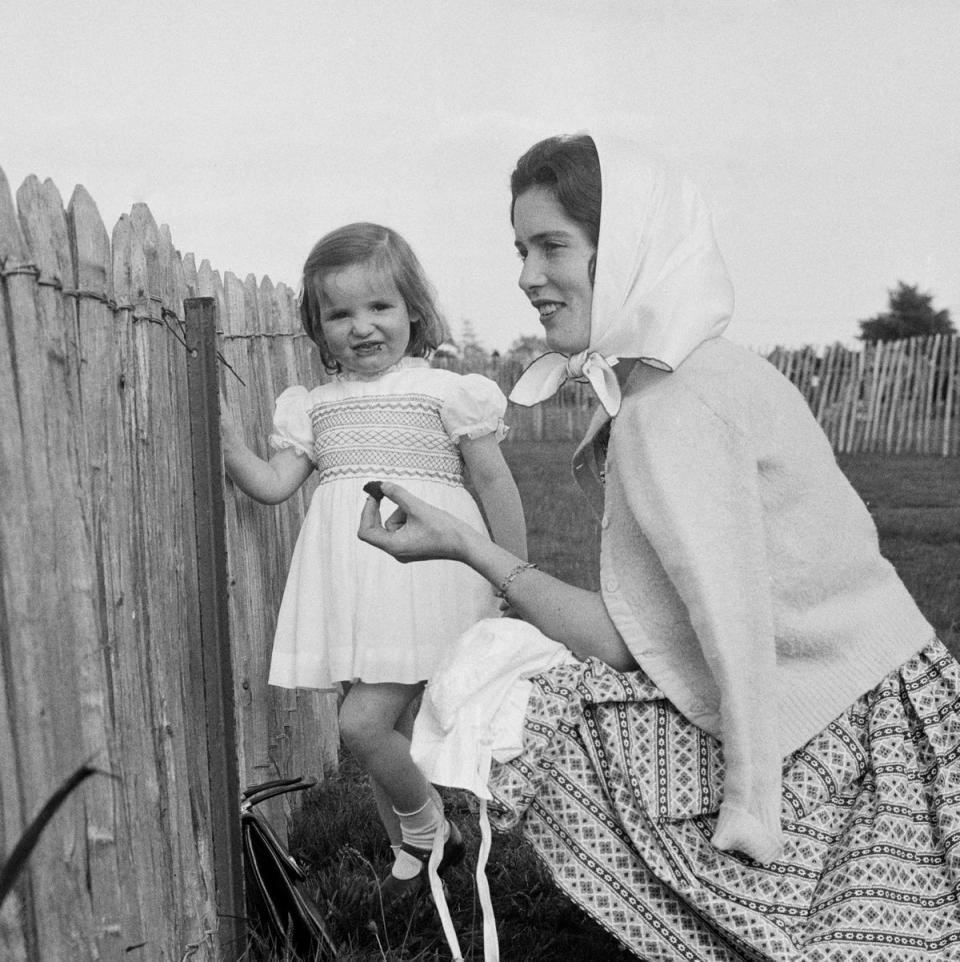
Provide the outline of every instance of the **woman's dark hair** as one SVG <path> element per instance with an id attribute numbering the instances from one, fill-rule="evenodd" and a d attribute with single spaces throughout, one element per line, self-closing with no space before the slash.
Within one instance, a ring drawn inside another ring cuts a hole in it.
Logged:
<path id="1" fill-rule="evenodd" d="M 535 144 L 520 157 L 511 176 L 511 223 L 513 223 L 515 204 L 521 194 L 533 187 L 544 187 L 549 189 L 567 216 L 582 227 L 593 244 L 594 248 L 598 247 L 602 197 L 600 164 L 597 149 L 592 138 L 585 134 L 552 136 Z"/>
<path id="2" fill-rule="evenodd" d="M 325 369 L 333 374 L 340 370 L 339 362 L 331 356 L 322 331 L 320 305 L 315 288 L 316 278 L 359 265 L 391 277 L 404 302 L 411 321 L 410 341 L 406 352 L 408 356 L 426 357 L 443 341 L 447 328 L 436 303 L 435 292 L 411 247 L 399 234 L 390 228 L 372 223 L 360 222 L 343 226 L 325 235 L 314 246 L 304 264 L 301 282 L 300 309 L 301 322 L 305 331 L 318 347 Z"/>

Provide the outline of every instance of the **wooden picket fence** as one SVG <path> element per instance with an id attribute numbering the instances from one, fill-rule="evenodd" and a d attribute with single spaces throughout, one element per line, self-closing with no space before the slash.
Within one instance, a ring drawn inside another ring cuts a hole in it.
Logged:
<path id="1" fill-rule="evenodd" d="M 819 350 L 812 347 L 790 350 L 778 348 L 768 354 L 769 360 L 800 390 L 837 453 L 877 452 L 891 454 L 911 453 L 946 456 L 960 454 L 960 336 L 937 335 L 862 346 L 858 351 L 836 344 Z M 510 440 L 576 440 L 585 432 L 596 402 L 589 385 L 568 382 L 554 398 L 531 409 L 510 405 L 508 420 L 511 426 Z M 477 371 L 497 381 L 507 394 L 523 369 L 521 364 L 501 358 L 467 366 L 452 357 L 437 362 L 452 369 Z"/>
<path id="2" fill-rule="evenodd" d="M 211 639 L 201 630 L 204 571 L 198 552 L 191 390 L 184 299 L 211 296 L 220 307 L 223 388 L 254 439 L 264 438 L 272 383 L 314 382 L 320 375 L 297 336 L 293 293 L 284 286 L 219 274 L 175 250 L 167 227 L 158 227 L 146 206 L 138 205 L 108 235 L 92 198 L 79 186 L 65 209 L 55 185 L 29 177 L 13 199 L 0 171 L 0 406 L 0 667 L 0 860 L 61 781 L 84 762 L 106 773 L 87 779 L 53 818 L 0 915 L 0 959 L 36 962 L 237 958 L 242 927 L 222 914 L 243 911 L 237 900 L 236 851 L 225 851 L 239 799 L 214 790 L 211 773 L 235 753 L 234 780 L 250 783 L 288 774 L 323 775 L 336 760 L 335 695 L 267 689 L 265 665 L 285 571 L 307 494 L 277 509 L 255 505 L 226 486 L 230 650 L 211 652 L 232 662 L 235 726 L 210 712 Z"/>
<path id="3" fill-rule="evenodd" d="M 938 335 L 865 345 L 857 352 L 836 344 L 819 353 L 810 348 L 796 351 L 774 351 L 768 359 L 797 386 L 808 402 L 836 451 L 844 453 L 875 452 L 891 454 L 912 453 L 947 456 L 960 454 L 960 340 L 957 336 Z"/>

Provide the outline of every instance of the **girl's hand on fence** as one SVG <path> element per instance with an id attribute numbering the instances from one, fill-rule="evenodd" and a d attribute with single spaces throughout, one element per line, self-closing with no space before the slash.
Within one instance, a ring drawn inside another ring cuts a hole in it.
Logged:
<path id="1" fill-rule="evenodd" d="M 228 448 L 244 443 L 242 427 L 232 413 L 221 394 L 220 401 L 220 427 L 221 443 L 223 447 Z"/>
<path id="2" fill-rule="evenodd" d="M 465 560 L 466 546 L 474 531 L 452 515 L 414 496 L 401 486 L 391 482 L 382 482 L 383 495 L 398 506 L 385 522 L 381 521 L 378 501 L 370 495 L 363 508 L 358 534 L 359 539 L 377 547 L 404 563 L 421 560 Z"/>

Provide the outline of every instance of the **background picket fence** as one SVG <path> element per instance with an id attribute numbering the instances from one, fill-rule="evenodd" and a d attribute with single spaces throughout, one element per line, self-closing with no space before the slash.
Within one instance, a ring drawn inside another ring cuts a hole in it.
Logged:
<path id="1" fill-rule="evenodd" d="M 810 347 L 794 350 L 774 349 L 767 358 L 801 391 L 837 453 L 877 452 L 893 454 L 912 453 L 948 456 L 960 453 L 960 337 L 938 335 L 862 346 L 858 351 L 836 344 L 820 350 Z M 533 408 L 510 407 L 511 440 L 577 440 L 587 428 L 595 402 L 591 389 L 585 384 L 566 383 L 555 398 Z M 507 393 L 522 371 L 521 363 L 497 359 L 467 367 L 454 358 L 442 358 L 437 363 L 458 370 L 474 370 L 493 378 Z"/>
<path id="2" fill-rule="evenodd" d="M 294 295 L 288 286 L 218 273 L 175 250 L 168 227 L 158 227 L 146 205 L 136 205 L 108 234 L 91 197 L 79 186 L 65 209 L 55 185 L 29 177 L 13 199 L 0 171 L 0 404 L 3 412 L 0 453 L 0 853 L 7 852 L 54 788 L 79 765 L 89 761 L 107 774 L 87 780 L 52 821 L 13 895 L 0 910 L 0 957 L 36 961 L 231 959 L 235 923 L 218 917 L 236 894 L 223 870 L 223 823 L 234 818 L 237 799 L 218 797 L 210 772 L 234 751 L 241 785 L 289 774 L 322 775 L 337 763 L 336 695 L 267 689 L 269 644 L 290 554 L 314 481 L 283 505 L 263 508 L 225 486 L 229 650 L 236 732 L 226 731 L 210 709 L 210 639 L 202 631 L 203 561 L 198 559 L 192 385 L 183 300 L 197 296 L 213 297 L 219 312 L 220 387 L 252 447 L 265 455 L 274 398 L 290 383 L 316 384 L 325 377 L 311 344 L 300 332 Z M 838 450 L 958 454 L 958 339 L 941 337 L 851 350 L 776 352 L 770 359 L 801 389 Z M 535 409 L 510 409 L 514 440 L 579 437 L 593 410 L 588 388 L 569 383 L 553 401 Z M 482 370 L 508 390 L 520 367 L 493 361 Z"/>

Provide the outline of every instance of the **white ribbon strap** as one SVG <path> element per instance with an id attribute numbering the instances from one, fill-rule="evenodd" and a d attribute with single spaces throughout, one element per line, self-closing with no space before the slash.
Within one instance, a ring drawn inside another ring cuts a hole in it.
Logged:
<path id="1" fill-rule="evenodd" d="M 479 802 L 479 822 L 481 841 L 476 868 L 476 882 L 482 910 L 483 924 L 484 962 L 499 962 L 500 958 L 498 936 L 489 885 L 485 872 L 485 868 L 491 848 L 492 842 L 491 830 L 487 810 L 487 799 L 480 797 Z"/>
<path id="2" fill-rule="evenodd" d="M 566 380 L 585 380 L 589 382 L 600 402 L 611 417 L 618 413 L 621 401 L 621 392 L 613 367 L 618 361 L 617 357 L 606 358 L 598 352 L 583 351 L 568 358 L 561 354 L 553 352 L 541 356 L 531 363 L 523 372 L 510 393 L 510 400 L 523 406 L 532 406 L 554 395 Z"/>
<path id="3" fill-rule="evenodd" d="M 485 870 L 492 844 L 492 837 L 487 808 L 487 799 L 479 798 L 479 823 L 481 839 L 476 868 L 476 881 L 482 910 L 483 926 L 484 962 L 500 962 L 499 942 L 489 885 Z M 444 844 L 442 823 L 435 834 L 428 866 L 428 877 L 431 893 L 439 915 L 445 936 L 452 954 L 453 962 L 463 962 L 463 957 L 437 868 L 442 858 Z"/>
<path id="4" fill-rule="evenodd" d="M 444 933 L 453 957 L 453 962 L 463 962 L 463 957 L 443 890 L 443 885 L 437 871 L 439 864 L 442 859 L 445 842 L 444 837 L 444 819 L 440 823 L 435 833 L 430 858 L 428 862 L 428 879 L 432 896 L 438 911 Z"/>

